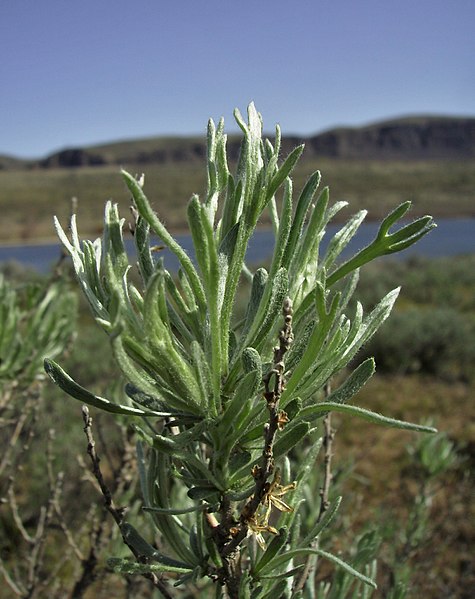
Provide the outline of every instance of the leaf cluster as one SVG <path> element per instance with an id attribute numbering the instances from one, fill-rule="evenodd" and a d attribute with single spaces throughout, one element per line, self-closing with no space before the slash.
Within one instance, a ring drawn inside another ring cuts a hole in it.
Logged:
<path id="1" fill-rule="evenodd" d="M 25 387 L 31 384 L 35 378 L 43 372 L 43 361 L 45 356 L 54 357 L 63 351 L 74 331 L 76 310 L 76 296 L 66 288 L 64 281 L 56 281 L 49 285 L 39 284 L 26 284 L 16 289 L 0 272 L 0 388 L 15 381 Z"/>
<path id="2" fill-rule="evenodd" d="M 143 178 L 121 173 L 133 199 L 133 229 L 141 284 L 130 283 L 129 272 L 132 267 L 123 242 L 124 221 L 111 201 L 106 204 L 103 239 L 80 241 L 73 216 L 70 240 L 56 220 L 57 232 L 72 258 L 76 274 L 96 321 L 108 333 L 115 358 L 127 382 L 123 403 L 118 404 L 81 387 L 56 362 L 46 360 L 46 371 L 70 396 L 103 410 L 132 417 L 141 440 L 138 450 L 144 504 L 171 555 L 159 551 L 132 528 L 126 529 L 127 541 L 145 559 L 139 564 L 115 560 L 111 566 L 122 572 L 170 571 L 178 584 L 210 580 L 226 585 L 230 597 L 290 596 L 304 561 L 310 556 L 327 558 L 368 585 L 375 584 L 366 576 L 314 544 L 331 518 L 316 518 L 310 532 L 301 539 L 298 512 L 306 475 L 313 466 L 319 449 L 318 423 L 329 411 L 337 411 L 385 425 L 428 432 L 433 428 L 402 422 L 353 405 L 353 397 L 374 373 L 374 361 L 370 358 L 358 365 L 328 397 L 322 391 L 333 375 L 342 372 L 387 318 L 400 290 L 394 288 L 366 314 L 360 302 L 349 312 L 349 302 L 357 286 L 360 267 L 378 257 L 405 249 L 436 226 L 427 216 L 393 230 L 411 206 L 407 201 L 385 218 L 374 241 L 341 265 L 338 259 L 366 216 L 366 210 L 355 213 L 330 242 L 322 256 L 319 247 L 329 221 L 346 203 L 330 204 L 328 187 L 319 191 L 320 172 L 313 173 L 295 198 L 290 175 L 304 149 L 299 145 L 281 162 L 279 126 L 272 141 L 262 139 L 262 119 L 251 103 L 246 122 L 238 110 L 234 116 L 244 135 L 236 173 L 229 172 L 223 121 L 208 124 L 207 189 L 203 199 L 194 194 L 188 205 L 188 220 L 196 257 L 194 262 L 158 218 L 145 194 Z M 253 270 L 246 262 L 246 251 L 263 212 L 269 211 L 276 237 L 270 267 Z M 156 260 L 153 235 L 174 253 L 181 266 L 175 279 L 160 259 Z M 249 284 L 247 311 L 243 319 L 235 320 L 236 294 Z M 304 458 L 292 466 L 286 457 L 298 446 L 305 448 Z M 267 546 L 265 536 L 275 535 Z"/>

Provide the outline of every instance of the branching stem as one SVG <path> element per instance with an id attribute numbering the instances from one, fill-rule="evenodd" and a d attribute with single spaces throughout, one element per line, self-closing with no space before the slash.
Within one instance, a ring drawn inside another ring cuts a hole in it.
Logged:
<path id="1" fill-rule="evenodd" d="M 273 452 L 273 447 L 277 433 L 288 420 L 286 413 L 279 410 L 279 402 L 285 386 L 284 374 L 285 370 L 284 357 L 293 341 L 292 320 L 292 301 L 288 297 L 284 300 L 283 307 L 284 324 L 279 333 L 279 344 L 274 347 L 273 366 L 263 379 L 264 387 L 264 396 L 269 414 L 269 419 L 264 428 L 264 446 L 260 464 L 253 467 L 252 472 L 255 482 L 255 486 L 253 494 L 242 510 L 238 523 L 233 522 L 223 500 L 222 511 L 223 518 L 220 527 L 220 537 L 229 540 L 218 547 L 224 566 L 224 581 L 231 599 L 238 598 L 239 586 L 241 574 L 239 564 L 239 546 L 249 533 L 249 524 L 255 517 L 260 505 L 264 500 L 270 485 L 269 478 L 273 474 L 275 466 Z"/>
<path id="2" fill-rule="evenodd" d="M 88 442 L 87 451 L 92 463 L 93 473 L 100 487 L 104 500 L 105 507 L 112 516 L 119 527 L 120 528 L 124 521 L 125 508 L 117 507 L 113 500 L 112 494 L 105 481 L 100 466 L 100 458 L 96 452 L 95 443 L 92 431 L 92 418 L 89 413 L 87 406 L 83 405 L 82 410 L 84 425 L 84 431 Z M 169 592 L 164 582 L 152 573 L 147 573 L 142 575 L 149 579 L 152 583 L 162 594 L 167 599 L 172 599 L 172 595 Z M 123 536 L 124 543 L 127 545 L 138 561 L 142 561 L 143 557 L 131 546 Z"/>

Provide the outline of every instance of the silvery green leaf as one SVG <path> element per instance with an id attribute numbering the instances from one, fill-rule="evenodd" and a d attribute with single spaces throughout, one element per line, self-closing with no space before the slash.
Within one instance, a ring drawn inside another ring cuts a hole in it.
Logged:
<path id="1" fill-rule="evenodd" d="M 204 218 L 202 214 L 202 207 L 198 197 L 195 193 L 189 202 L 187 211 L 188 221 L 194 245 L 196 258 L 202 274 L 205 279 L 209 277 L 210 263 L 210 250 L 207 237 L 204 226 Z"/>
<path id="2" fill-rule="evenodd" d="M 126 336 L 119 336 L 112 340 L 112 347 L 115 358 L 122 372 L 127 380 L 143 392 L 153 397 L 159 396 L 158 398 L 176 411 L 196 415 L 201 413 L 199 404 L 194 401 L 189 401 L 185 398 L 179 397 L 159 374 L 159 369 L 156 368 L 156 358 L 148 350 L 145 346 Z"/>
<path id="3" fill-rule="evenodd" d="M 298 387 L 307 372 L 313 365 L 323 347 L 328 334 L 335 320 L 340 298 L 339 294 L 335 294 L 333 298 L 328 313 L 326 310 L 324 292 L 323 288 L 318 284 L 315 290 L 315 302 L 319 318 L 310 336 L 308 344 L 304 353 L 295 368 L 287 383 L 281 399 L 281 404 L 283 408 L 291 400 L 293 391 L 298 389 Z"/>
<path id="4" fill-rule="evenodd" d="M 240 163 L 238 165 L 238 177 L 243 183 L 244 200 L 247 205 L 250 202 L 258 174 L 264 166 L 261 149 L 262 120 L 253 103 L 248 106 L 248 124 L 246 124 L 239 110 L 235 108 L 234 115 L 235 119 L 244 134 L 244 140 L 241 149 Z"/>
<path id="5" fill-rule="evenodd" d="M 158 561 L 165 565 L 175 567 L 183 567 L 188 568 L 189 564 L 184 564 L 173 559 L 163 555 L 142 537 L 140 534 L 130 523 L 125 522 L 119 525 L 123 538 L 127 545 L 131 546 L 138 555 L 144 557 Z"/>
<path id="6" fill-rule="evenodd" d="M 266 204 L 274 195 L 292 171 L 301 156 L 305 146 L 303 144 L 293 149 L 279 169 L 274 175 L 268 187 L 265 199 Z"/>
<path id="7" fill-rule="evenodd" d="M 228 230 L 221 243 L 220 242 L 218 253 L 225 255 L 229 262 L 231 260 L 234 253 L 240 225 L 240 222 L 237 222 Z"/>
<path id="8" fill-rule="evenodd" d="M 301 546 L 304 547 L 310 545 L 331 522 L 335 516 L 340 506 L 342 498 L 341 496 L 338 496 L 328 507 L 323 514 L 321 518 L 319 517 L 317 521 L 314 525 L 310 530 L 306 536 L 301 542 Z"/>
<path id="9" fill-rule="evenodd" d="M 275 238 L 278 236 L 280 224 L 275 197 L 272 197 L 268 203 L 267 208 L 269 213 L 272 226 L 273 233 Z"/>
<path id="10" fill-rule="evenodd" d="M 323 444 L 323 437 L 318 437 L 320 438 L 314 439 L 304 456 L 298 464 L 298 469 L 295 477 L 296 487 L 292 494 L 292 503 L 295 511 L 288 513 L 284 513 L 279 520 L 279 524 L 283 526 L 285 525 L 290 531 L 297 513 L 297 507 L 303 499 L 304 495 L 305 483 L 310 475 L 311 471 L 315 468 L 315 462 Z M 307 438 L 312 442 L 312 436 Z"/>
<path id="11" fill-rule="evenodd" d="M 269 599 L 277 597 L 282 597 L 284 592 L 288 586 L 288 582 L 284 579 L 285 580 L 280 580 L 269 589 L 265 594 L 261 595 L 262 599 Z"/>
<path id="12" fill-rule="evenodd" d="M 183 514 L 190 514 L 194 512 L 198 512 L 203 511 L 203 505 L 193 505 L 189 507 L 177 508 L 153 507 L 149 505 L 144 505 L 143 510 L 145 512 L 153 512 L 156 514 L 161 514 L 165 516 L 180 516 Z"/>
<path id="13" fill-rule="evenodd" d="M 47 373 L 55 384 L 72 397 L 86 404 L 112 413 L 121 414 L 132 416 L 155 416 L 159 417 L 168 416 L 171 414 L 164 412 L 159 412 L 152 410 L 144 410 L 128 406 L 116 404 L 102 397 L 95 395 L 78 384 L 57 364 L 53 360 L 45 359 L 44 366 Z"/>
<path id="14" fill-rule="evenodd" d="M 272 539 L 267 548 L 259 560 L 256 564 L 253 570 L 254 574 L 258 575 L 261 570 L 281 551 L 287 542 L 288 534 L 287 528 L 285 526 L 279 530 L 279 534 Z"/>
<path id="15" fill-rule="evenodd" d="M 229 173 L 226 150 L 227 136 L 224 132 L 224 120 L 222 117 L 218 124 L 216 140 L 215 159 L 217 167 L 217 190 L 221 191 L 225 189 L 228 181 Z"/>
<path id="16" fill-rule="evenodd" d="M 383 241 L 392 226 L 407 213 L 411 206 L 411 201 L 405 201 L 393 210 L 385 217 L 380 226 L 376 239 Z"/>
<path id="17" fill-rule="evenodd" d="M 170 473 L 170 460 L 168 456 L 151 449 L 150 452 L 148 482 L 150 489 L 149 495 L 154 498 L 154 506 L 170 508 L 170 490 L 171 486 Z M 180 559 L 189 564 L 195 564 L 197 560 L 195 556 L 189 547 L 187 538 L 175 519 L 176 516 L 151 512 L 150 514 L 155 524 L 160 531 L 166 542 Z"/>
<path id="18" fill-rule="evenodd" d="M 304 234 L 300 237 L 293 257 L 291 260 L 291 266 L 300 271 L 304 275 L 304 270 L 308 270 L 308 268 L 316 269 L 317 265 L 315 263 L 318 258 L 318 250 L 320 241 L 323 235 L 327 219 L 327 208 L 329 200 L 329 190 L 326 186 L 320 193 L 312 209 L 309 222 Z"/>
<path id="19" fill-rule="evenodd" d="M 319 171 L 315 171 L 310 177 L 307 182 L 298 199 L 295 214 L 293 218 L 291 229 L 285 249 L 281 264 L 284 267 L 288 269 L 299 240 L 301 236 L 304 223 L 306 216 L 321 179 L 321 175 Z"/>
<path id="20" fill-rule="evenodd" d="M 302 409 L 298 418 L 306 419 L 316 417 L 320 417 L 326 413 L 332 411 L 341 413 L 345 413 L 356 416 L 373 423 L 377 423 L 388 427 L 421 432 L 425 432 L 434 433 L 438 430 L 430 426 L 420 425 L 387 417 L 367 409 L 351 405 L 337 403 L 328 401 L 324 401 L 312 406 L 308 406 Z"/>
<path id="21" fill-rule="evenodd" d="M 355 369 L 340 387 L 330 394 L 327 399 L 332 402 L 337 403 L 347 403 L 351 398 L 357 394 L 360 390 L 372 376 L 375 371 L 375 363 L 373 358 L 368 358 Z"/>
<path id="22" fill-rule="evenodd" d="M 181 288 L 181 292 L 168 271 L 164 270 L 163 273 L 167 294 L 168 301 L 189 331 L 193 333 L 195 339 L 201 342 L 203 334 L 200 318 L 197 306 L 193 298 L 186 285 L 186 278 L 179 275 L 181 284 L 185 283 Z M 188 301 L 192 304 L 190 305 L 186 302 Z"/>
<path id="23" fill-rule="evenodd" d="M 264 295 L 259 305 L 258 311 L 250 330 L 247 335 L 244 344 L 258 349 L 261 343 L 263 343 L 268 334 L 281 314 L 283 302 L 288 290 L 288 275 L 286 269 L 280 268 L 273 279 L 268 278 Z"/>
<path id="24" fill-rule="evenodd" d="M 298 557 L 312 555 L 316 555 L 325 558 L 352 575 L 359 580 L 372 587 L 377 589 L 377 586 L 375 582 L 353 568 L 347 563 L 336 556 L 320 549 L 303 548 L 290 551 L 278 556 L 271 560 L 263 570 L 263 573 L 270 573 L 275 568 Z"/>
<path id="25" fill-rule="evenodd" d="M 285 181 L 285 187 L 282 202 L 282 209 L 281 213 L 280 224 L 276 238 L 269 276 L 272 278 L 280 267 L 291 229 L 292 219 L 292 182 L 288 177 Z"/>
<path id="26" fill-rule="evenodd" d="M 253 347 L 249 347 L 244 349 L 242 353 L 241 358 L 243 365 L 244 372 L 248 373 L 254 370 L 259 372 L 262 377 L 262 365 L 261 358 L 258 352 Z"/>
<path id="27" fill-rule="evenodd" d="M 285 410 L 290 420 L 293 420 L 298 414 L 302 408 L 303 404 L 302 405 L 302 400 L 298 397 L 292 400 L 285 406 Z"/>
<path id="28" fill-rule="evenodd" d="M 181 566 L 177 566 L 169 564 L 157 563 L 142 563 L 124 558 L 108 558 L 107 563 L 112 570 L 123 574 L 142 574 L 154 572 L 167 572 L 180 573 L 189 572 L 192 570 L 192 566 L 187 565 Z"/>
<path id="29" fill-rule="evenodd" d="M 237 188 L 233 177 L 230 173 L 228 176 L 224 204 L 222 211 L 222 217 L 218 226 L 220 243 L 223 243 L 232 228 L 239 222 L 239 218 L 242 212 L 242 183 L 238 182 Z"/>
<path id="30" fill-rule="evenodd" d="M 356 233 L 367 214 L 367 210 L 361 210 L 350 219 L 347 224 L 334 235 L 328 246 L 327 250 L 320 267 L 328 270 L 334 263 L 338 257 L 345 248 Z"/>
<path id="31" fill-rule="evenodd" d="M 339 307 L 339 313 L 341 313 L 345 310 L 353 296 L 359 281 L 359 269 L 352 272 L 350 277 L 347 278 L 341 292 L 341 299 Z"/>
<path id="32" fill-rule="evenodd" d="M 409 247 L 428 233 L 428 232 L 437 227 L 431 216 L 424 216 L 389 236 L 390 241 L 390 245 L 385 253 L 388 254 L 398 252 L 403 250 Z"/>
<path id="33" fill-rule="evenodd" d="M 253 277 L 250 297 L 246 313 L 246 318 L 242 333 L 243 337 L 247 333 L 251 326 L 254 322 L 259 309 L 260 303 L 264 294 L 268 278 L 268 272 L 263 268 L 259 268 L 255 273 Z"/>
<path id="34" fill-rule="evenodd" d="M 311 379 L 314 386 L 318 388 L 336 372 L 347 365 L 354 357 L 358 351 L 371 337 L 378 329 L 384 321 L 389 315 L 399 292 L 399 288 L 388 293 L 366 318 L 363 319 L 363 310 L 361 305 L 358 301 L 355 314 L 350 330 L 345 342 L 335 355 L 330 356 L 313 371 Z M 298 392 L 305 395 L 300 387 Z"/>
<path id="35" fill-rule="evenodd" d="M 220 435 L 225 439 L 228 434 L 231 426 L 239 427 L 240 422 L 239 415 L 246 405 L 251 403 L 261 383 L 262 374 L 260 370 L 253 370 L 245 375 L 241 380 L 237 386 L 234 396 L 227 405 L 221 419 L 219 426 Z"/>
<path id="36" fill-rule="evenodd" d="M 249 232 L 252 232 L 255 228 L 264 208 L 267 205 L 266 200 L 265 174 L 262 167 L 261 169 L 257 171 L 253 180 L 252 181 L 252 186 L 249 186 L 248 197 L 247 201 L 243 208 L 243 220 L 246 225 Z"/>
<path id="37" fill-rule="evenodd" d="M 200 280 L 191 260 L 184 250 L 172 236 L 161 222 L 153 211 L 138 181 L 125 171 L 121 171 L 126 184 L 133 196 L 138 212 L 148 223 L 157 236 L 163 241 L 176 256 L 180 262 L 187 277 L 197 302 L 201 306 L 206 306 L 206 301 L 202 285 Z"/>
<path id="38" fill-rule="evenodd" d="M 127 395 L 131 398 L 133 402 L 139 405 L 143 408 L 150 409 L 158 409 L 162 402 L 155 396 L 150 395 L 142 391 L 133 385 L 127 382 L 124 389 Z M 169 416 L 173 415 L 170 411 Z"/>
<path id="39" fill-rule="evenodd" d="M 134 241 L 137 253 L 139 268 L 145 286 L 152 275 L 155 269 L 155 266 L 150 247 L 150 227 L 146 221 L 136 213 L 137 215 L 136 221 L 134 227 Z"/>
<path id="40" fill-rule="evenodd" d="M 120 279 L 129 267 L 129 263 L 123 240 L 122 229 L 125 221 L 119 217 L 118 206 L 110 201 L 108 201 L 105 206 L 103 244 L 104 251 L 110 256 L 114 266 L 114 270 Z"/>
<path id="41" fill-rule="evenodd" d="M 196 556 L 199 558 L 200 562 L 202 561 L 204 557 L 202 545 L 197 523 L 196 523 L 191 526 L 189 537 L 189 541 L 190 547 Z"/>
<path id="42" fill-rule="evenodd" d="M 302 358 L 303 355 L 307 348 L 310 337 L 316 325 L 316 320 L 313 318 L 305 323 L 299 323 L 299 332 L 286 356 L 286 360 L 285 363 L 287 371 L 292 371 Z"/>
<path id="43" fill-rule="evenodd" d="M 367 246 L 335 270 L 327 279 L 327 286 L 329 287 L 353 270 L 381 256 L 405 249 L 414 243 L 426 234 L 436 226 L 431 217 L 427 216 L 423 217 L 395 232 L 390 234 L 388 232 L 391 226 L 402 216 L 406 213 L 412 203 L 408 201 L 402 204 L 391 213 L 383 222 L 375 239 Z"/>
<path id="44" fill-rule="evenodd" d="M 310 428 L 309 424 L 305 422 L 300 422 L 293 426 L 289 425 L 280 433 L 274 446 L 273 456 L 276 458 L 282 455 L 286 455 L 292 448 L 304 439 Z"/>
<path id="45" fill-rule="evenodd" d="M 248 451 L 237 451 L 232 453 L 229 462 L 229 472 L 234 473 L 241 470 L 247 466 L 250 470 L 253 459 L 252 454 Z"/>
<path id="46" fill-rule="evenodd" d="M 258 578 L 262 581 L 269 580 L 275 581 L 273 580 L 281 580 L 281 579 L 294 577 L 297 573 L 301 572 L 305 565 L 306 564 L 301 564 L 291 569 L 285 571 L 282 573 L 273 573 L 270 575 L 261 576 Z M 272 596 L 273 593 L 272 588 L 269 592 L 269 596 Z"/>
<path id="47" fill-rule="evenodd" d="M 207 132 L 207 166 L 208 186 L 208 190 L 211 195 L 217 184 L 217 171 L 215 162 L 216 158 L 216 128 L 213 120 L 209 119 L 208 123 Z"/>
<path id="48" fill-rule="evenodd" d="M 197 341 L 193 340 L 191 344 L 191 353 L 195 370 L 198 387 L 201 393 L 201 405 L 206 406 L 208 397 L 211 392 L 211 387 L 212 385 L 210 368 L 208 362 L 201 346 Z"/>
<path id="49" fill-rule="evenodd" d="M 219 491 L 214 487 L 211 486 L 207 487 L 194 487 L 189 490 L 187 494 L 191 499 L 196 500 L 209 500 L 214 498 L 218 499 L 219 495 Z"/>
<path id="50" fill-rule="evenodd" d="M 119 526 L 125 542 L 135 550 L 137 554 L 159 563 L 168 568 L 176 568 L 186 570 L 192 568 L 196 565 L 196 561 L 191 563 L 181 562 L 162 553 L 145 540 L 142 536 L 132 525 L 127 522 L 125 522 Z"/>
<path id="51" fill-rule="evenodd" d="M 145 504 L 149 504 L 150 500 L 149 487 L 147 477 L 147 464 L 146 455 L 144 451 L 143 445 L 141 441 L 137 441 L 136 446 L 137 464 L 139 475 L 140 489 L 142 493 L 143 499 Z"/>
<path id="52" fill-rule="evenodd" d="M 389 315 L 399 294 L 401 288 L 398 287 L 387 294 L 377 305 L 367 317 L 363 320 L 363 332 L 360 338 L 360 345 L 365 344 L 379 328 Z"/>
<path id="53" fill-rule="evenodd" d="M 109 316 L 107 310 L 95 294 L 94 289 L 88 276 L 88 270 L 97 268 L 97 262 L 93 259 L 86 261 L 84 253 L 81 249 L 77 232 L 76 221 L 75 215 L 72 215 L 70 227 L 73 240 L 73 245 L 68 239 L 57 218 L 54 217 L 55 226 L 58 235 L 63 244 L 68 251 L 72 259 L 74 270 L 85 295 L 96 317 L 106 324 L 109 320 Z M 93 281 L 97 281 L 96 276 Z"/>

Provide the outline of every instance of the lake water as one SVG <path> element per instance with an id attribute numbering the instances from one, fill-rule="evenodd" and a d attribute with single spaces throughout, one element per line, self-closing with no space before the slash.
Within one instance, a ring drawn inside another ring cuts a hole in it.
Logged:
<path id="1" fill-rule="evenodd" d="M 442 257 L 466 254 L 475 252 L 475 219 L 443 219 L 437 221 L 438 227 L 413 246 L 402 252 L 391 256 L 402 259 L 416 255 L 427 257 Z M 53 244 L 0 247 L 0 263 L 14 261 L 43 273 L 47 272 L 58 259 L 61 249 L 59 244 Z M 247 258 L 248 264 L 254 264 L 265 260 L 272 254 L 273 246 L 273 235 L 271 230 L 257 231 L 250 243 Z M 357 234 L 351 241 L 341 257 L 345 258 L 367 245 L 374 238 L 380 223 L 364 223 L 359 229 Z M 166 267 L 171 271 L 176 271 L 178 263 L 174 255 L 166 249 L 159 254 L 164 257 Z M 189 235 L 177 235 L 176 238 L 192 257 L 193 255 L 191 239 Z M 329 225 L 321 246 L 323 251 L 329 239 L 340 229 L 342 225 Z M 131 258 L 134 254 L 133 239 L 126 239 L 126 246 Z"/>

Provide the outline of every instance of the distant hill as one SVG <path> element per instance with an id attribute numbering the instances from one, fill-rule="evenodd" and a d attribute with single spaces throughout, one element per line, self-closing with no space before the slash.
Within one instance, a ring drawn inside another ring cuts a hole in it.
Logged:
<path id="1" fill-rule="evenodd" d="M 399 159 L 461 159 L 475 157 L 475 118 L 437 117 L 408 117 L 380 122 L 365 127 L 333 129 L 310 138 L 308 143 L 315 155 L 338 158 Z"/>
<path id="2" fill-rule="evenodd" d="M 20 159 L 5 155 L 0 155 L 0 170 L 12 170 L 21 169 L 29 166 L 31 161 L 28 161 Z"/>
<path id="3" fill-rule="evenodd" d="M 423 160 L 440 159 L 466 159 L 475 157 L 475 117 L 452 117 L 418 116 L 388 120 L 361 127 L 348 127 L 334 128 L 309 137 L 287 136 L 283 139 L 282 146 L 284 154 L 298 143 L 306 143 L 305 158 L 325 157 L 339 159 Z M 82 148 L 69 148 L 52 154 L 42 159 L 24 161 L 6 156 L 0 156 L 0 169 L 11 170 L 26 168 L 64 168 L 109 165 L 129 165 L 177 163 L 203 161 L 206 155 L 205 139 L 198 137 L 153 137 L 98 145 Z M 240 139 L 238 135 L 229 137 L 228 148 L 231 159 L 238 159 Z"/>

